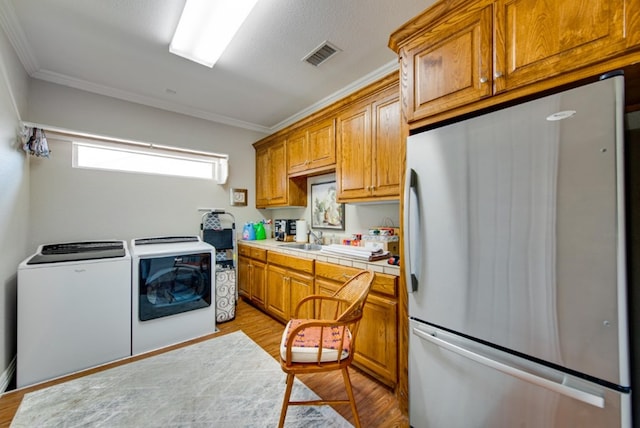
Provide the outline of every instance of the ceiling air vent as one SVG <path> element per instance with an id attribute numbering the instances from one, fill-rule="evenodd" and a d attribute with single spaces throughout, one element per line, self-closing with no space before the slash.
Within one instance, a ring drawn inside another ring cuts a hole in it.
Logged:
<path id="1" fill-rule="evenodd" d="M 320 46 L 313 50 L 313 51 L 303 58 L 303 60 L 314 66 L 318 66 L 341 50 L 335 46 L 327 41 L 324 41 Z"/>

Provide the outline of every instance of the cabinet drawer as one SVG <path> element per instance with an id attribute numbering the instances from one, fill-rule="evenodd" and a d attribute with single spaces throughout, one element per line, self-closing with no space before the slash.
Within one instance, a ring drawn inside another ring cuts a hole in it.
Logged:
<path id="1" fill-rule="evenodd" d="M 248 245 L 240 244 L 238 246 L 238 255 L 243 256 L 266 262 L 266 255 L 267 251 L 265 249 L 257 248 Z"/>
<path id="2" fill-rule="evenodd" d="M 259 248 L 255 248 L 251 247 L 250 250 L 250 257 L 254 259 L 266 262 L 267 258 L 267 251 L 263 249 Z"/>
<path id="3" fill-rule="evenodd" d="M 376 273 L 374 279 L 372 287 L 372 291 L 383 294 L 393 297 L 397 297 L 397 277 L 393 275 L 386 274 L 380 273 Z"/>
<path id="4" fill-rule="evenodd" d="M 314 270 L 314 259 L 306 259 L 289 256 L 285 254 L 270 251 L 267 255 L 267 260 L 269 264 L 279 265 L 284 267 L 290 269 L 307 273 L 313 274 Z"/>
<path id="5" fill-rule="evenodd" d="M 320 277 L 328 279 L 336 282 L 343 283 L 345 282 L 361 270 L 360 269 L 351 267 L 342 266 L 326 262 L 316 261 L 316 277 Z"/>
<path id="6" fill-rule="evenodd" d="M 250 247 L 245 245 L 239 244 L 238 247 L 238 254 L 242 256 L 249 257 L 251 256 L 250 249 Z"/>
<path id="7" fill-rule="evenodd" d="M 340 283 L 344 283 L 358 272 L 360 271 L 360 269 L 351 267 L 342 266 L 326 262 L 316 261 L 316 276 Z M 397 297 L 397 276 L 376 272 L 374 278 L 371 290 L 377 293 L 387 295 L 393 297 Z"/>

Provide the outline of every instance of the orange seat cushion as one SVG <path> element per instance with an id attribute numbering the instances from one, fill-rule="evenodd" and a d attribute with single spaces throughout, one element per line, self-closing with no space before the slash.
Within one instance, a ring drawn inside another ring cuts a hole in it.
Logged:
<path id="1" fill-rule="evenodd" d="M 292 362 L 301 362 L 306 363 L 318 361 L 318 354 L 321 342 L 322 354 L 320 360 L 322 362 L 339 361 L 349 356 L 351 341 L 351 334 L 348 328 L 344 327 L 323 327 L 321 340 L 321 327 L 312 326 L 299 331 L 296 336 L 293 342 L 292 353 Z M 286 361 L 286 346 L 290 332 L 304 322 L 311 321 L 303 319 L 294 319 L 289 321 L 284 330 L 281 343 L 281 358 Z M 338 354 L 341 342 L 343 343 L 342 348 L 342 352 L 340 356 Z"/>

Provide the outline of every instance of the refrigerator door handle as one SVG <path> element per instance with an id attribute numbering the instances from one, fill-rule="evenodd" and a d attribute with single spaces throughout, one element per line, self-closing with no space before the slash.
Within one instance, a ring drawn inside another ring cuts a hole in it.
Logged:
<path id="1" fill-rule="evenodd" d="M 415 195 L 416 200 L 418 199 L 417 184 L 417 174 L 414 169 L 408 168 L 405 182 L 404 197 L 403 227 L 405 231 L 404 236 L 404 258 L 403 262 L 405 267 L 405 271 L 407 291 L 411 293 L 418 290 L 418 278 L 411 268 L 412 252 L 411 238 L 413 235 L 410 221 L 412 212 L 418 208 L 411 204 L 411 194 Z"/>
<path id="2" fill-rule="evenodd" d="M 522 380 L 545 388 L 550 390 L 575 399 L 599 408 L 604 408 L 605 403 L 604 397 L 553 381 L 489 358 L 444 340 L 426 332 L 413 328 L 412 330 L 415 335 L 434 344 L 439 347 L 443 348 L 481 364 Z"/>

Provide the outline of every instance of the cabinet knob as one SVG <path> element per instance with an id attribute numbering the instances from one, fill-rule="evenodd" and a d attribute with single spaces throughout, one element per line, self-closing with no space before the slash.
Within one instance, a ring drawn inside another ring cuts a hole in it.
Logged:
<path id="1" fill-rule="evenodd" d="M 485 77 L 481 77 L 480 79 L 480 83 L 483 84 L 487 82 L 489 80 Z"/>
<path id="2" fill-rule="evenodd" d="M 494 74 L 494 78 L 499 78 L 503 76 L 503 73 L 499 71 L 496 71 Z"/>

